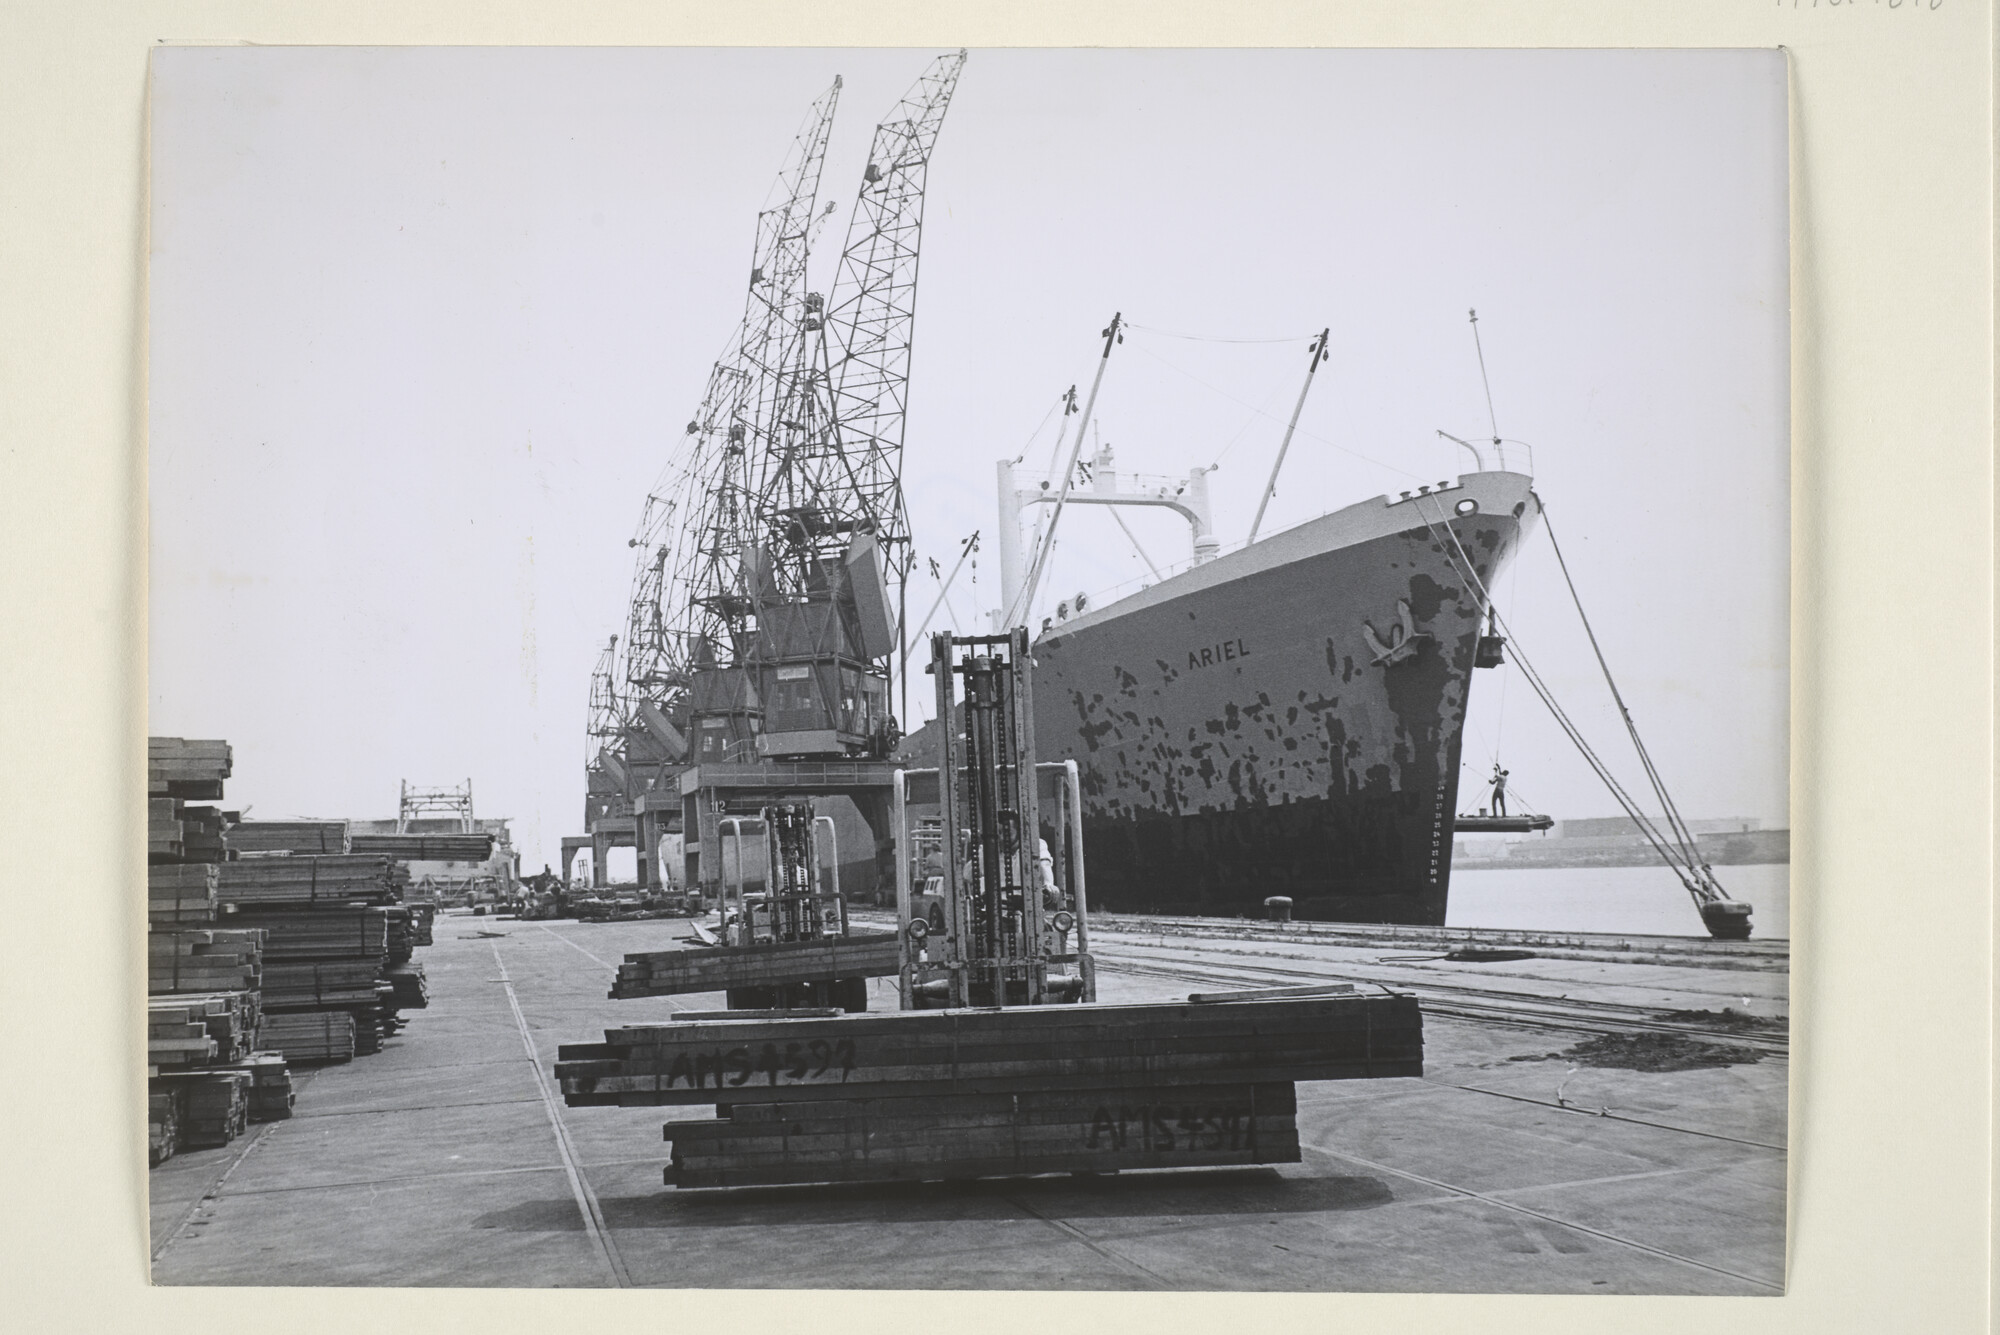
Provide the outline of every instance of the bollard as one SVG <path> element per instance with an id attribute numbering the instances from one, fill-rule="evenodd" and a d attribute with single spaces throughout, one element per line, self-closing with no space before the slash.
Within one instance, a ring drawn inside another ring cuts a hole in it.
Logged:
<path id="1" fill-rule="evenodd" d="M 1272 896 L 1264 900 L 1268 918 L 1273 921 L 1291 921 L 1293 900 L 1285 896 Z"/>

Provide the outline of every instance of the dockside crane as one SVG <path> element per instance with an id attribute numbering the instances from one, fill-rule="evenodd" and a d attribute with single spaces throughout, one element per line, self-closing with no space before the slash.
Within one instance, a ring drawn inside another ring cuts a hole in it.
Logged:
<path id="1" fill-rule="evenodd" d="M 748 494 L 752 421 L 756 407 L 759 368 L 787 333 L 803 300 L 805 260 L 824 156 L 842 84 L 838 78 L 810 107 L 777 181 L 777 205 L 759 214 L 743 315 L 710 373 L 699 405 L 661 478 L 646 497 L 637 531 L 628 544 L 636 554 L 622 663 L 600 663 L 592 685 L 590 787 L 618 789 L 629 812 L 633 762 L 642 759 L 653 772 L 689 759 L 688 721 L 698 671 L 726 657 L 717 647 L 738 639 L 749 608 L 741 593 L 739 561 L 752 525 Z M 615 698 L 620 681 L 628 702 L 613 725 L 597 701 Z"/>
<path id="2" fill-rule="evenodd" d="M 935 59 L 875 131 L 829 298 L 805 293 L 795 344 L 782 344 L 762 375 L 754 505 L 760 539 L 741 564 L 757 621 L 743 658 L 762 689 L 764 711 L 757 755 L 790 758 L 886 755 L 898 739 L 889 681 L 903 629 L 906 580 L 913 560 L 901 475 L 923 212 L 929 161 L 966 57 L 962 50 Z"/>

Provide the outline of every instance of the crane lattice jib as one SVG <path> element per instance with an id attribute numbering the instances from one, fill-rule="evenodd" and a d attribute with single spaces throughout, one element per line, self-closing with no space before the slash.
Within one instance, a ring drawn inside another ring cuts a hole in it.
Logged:
<path id="1" fill-rule="evenodd" d="M 687 670 L 706 646 L 726 657 L 746 614 L 740 588 L 741 553 L 750 530 L 751 434 L 756 410 L 757 372 L 803 297 L 807 237 L 841 80 L 837 80 L 810 108 L 773 191 L 781 203 L 760 213 L 742 320 L 712 370 L 699 408 L 660 481 L 648 497 L 633 546 L 636 550 L 623 679 L 637 696 L 663 705 L 685 683 Z"/>
<path id="2" fill-rule="evenodd" d="M 962 50 L 936 59 L 877 128 L 829 301 L 826 321 L 831 339 L 829 374 L 834 430 L 822 453 L 807 462 L 813 474 L 804 488 L 814 495 L 821 560 L 832 554 L 854 530 L 873 531 L 887 558 L 893 583 L 903 583 L 912 561 L 901 483 L 901 460 L 915 312 L 919 248 L 928 162 L 967 53 Z"/>
<path id="3" fill-rule="evenodd" d="M 614 672 L 617 637 L 611 636 L 600 654 L 591 676 L 588 708 L 587 735 L 594 739 L 610 739 L 620 735 L 627 721 L 624 701 L 617 690 Z"/>

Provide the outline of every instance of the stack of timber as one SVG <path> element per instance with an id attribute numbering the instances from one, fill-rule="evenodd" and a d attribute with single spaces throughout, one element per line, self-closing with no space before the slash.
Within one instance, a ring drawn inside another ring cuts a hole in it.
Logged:
<path id="1" fill-rule="evenodd" d="M 1293 1081 L 1417 1076 L 1422 1074 L 1422 1017 L 1413 997 L 1344 995 L 1215 1004 L 1083 1005 L 828 1016 L 741 1015 L 608 1031 L 602 1045 L 565 1045 L 554 1068 L 570 1106 L 716 1105 L 714 1119 L 668 1123 L 668 1184 L 693 1188 L 791 1183 L 893 1180 L 1298 1161 Z"/>
<path id="2" fill-rule="evenodd" d="M 893 976 L 900 971 L 899 943 L 894 933 L 868 933 L 818 941 L 627 954 L 608 995 L 616 999 L 777 986 L 792 983 Z"/>
<path id="3" fill-rule="evenodd" d="M 334 854 L 252 858 L 221 864 L 218 895 L 222 902 L 236 905 L 239 910 L 283 909 L 329 905 L 394 903 L 400 894 L 391 860 L 379 856 Z"/>
<path id="4" fill-rule="evenodd" d="M 355 1040 L 356 1026 L 353 1014 L 344 1010 L 309 1010 L 274 1013 L 266 1018 L 263 1033 L 264 1045 L 279 1053 L 292 1065 L 308 1062 L 348 1062 L 356 1055 Z"/>
<path id="5" fill-rule="evenodd" d="M 351 852 L 383 854 L 403 861 L 484 862 L 492 857 L 494 836 L 489 833 L 369 833 L 351 835 Z"/>
<path id="6" fill-rule="evenodd" d="M 263 989 L 265 1006 L 272 1011 L 361 1005 L 372 1006 L 375 1001 L 379 967 L 372 959 L 351 960 L 291 960 L 274 963 L 266 970 Z"/>
<path id="7" fill-rule="evenodd" d="M 423 1009 L 428 1007 L 427 982 L 423 966 L 417 962 L 391 966 L 387 973 L 387 980 L 392 986 L 391 1000 L 398 1009 Z"/>
<path id="8" fill-rule="evenodd" d="M 148 938 L 148 991 L 152 994 L 241 990 L 257 991 L 261 986 L 264 932 L 252 930 L 153 930 Z"/>
<path id="9" fill-rule="evenodd" d="M 179 1098 L 170 1085 L 159 1079 L 149 1080 L 148 1099 L 149 1141 L 149 1165 L 156 1167 L 171 1157 L 179 1147 Z"/>
<path id="10" fill-rule="evenodd" d="M 406 963 L 411 959 L 416 942 L 413 916 L 407 906 L 395 905 L 386 909 L 385 938 L 388 964 L 392 967 Z"/>
<path id="11" fill-rule="evenodd" d="M 188 806 L 179 799 L 168 797 L 149 797 L 148 850 L 150 863 L 220 861 L 227 855 L 224 833 L 227 819 L 226 814 L 211 806 Z"/>
<path id="12" fill-rule="evenodd" d="M 148 919 L 155 930 L 183 924 L 209 924 L 214 922 L 218 909 L 218 865 L 212 862 L 149 866 L 148 871 Z"/>
<path id="13" fill-rule="evenodd" d="M 178 1099 L 180 1148 L 214 1148 L 227 1145 L 246 1129 L 252 1076 L 247 1070 L 212 1068 L 163 1075 L 161 1079 Z"/>
<path id="14" fill-rule="evenodd" d="M 306 854 L 348 854 L 348 821 L 238 821 L 227 830 L 225 836 L 228 847 L 240 855 L 277 853 Z"/>
<path id="15" fill-rule="evenodd" d="M 192 800 L 219 801 L 223 797 L 222 784 L 232 773 L 232 748 L 224 741 L 150 737 L 148 749 L 148 777 L 150 794 Z"/>
<path id="16" fill-rule="evenodd" d="M 262 1016 L 257 992 L 232 991 L 206 994 L 177 994 L 148 997 L 148 1059 L 155 1068 L 185 1067 L 240 1060 L 254 1049 Z"/>
<path id="17" fill-rule="evenodd" d="M 256 1122 L 285 1119 L 291 1116 L 295 1097 L 288 1064 L 281 1052 L 259 1052 L 238 1066 L 250 1076 L 247 1112 L 249 1121 Z"/>
<path id="18" fill-rule="evenodd" d="M 285 910 L 265 909 L 240 911 L 231 919 L 232 925 L 263 929 L 267 934 L 265 956 L 267 964 L 280 960 L 335 959 L 366 959 L 385 966 L 388 956 L 388 910 L 378 906 L 342 906 Z"/>

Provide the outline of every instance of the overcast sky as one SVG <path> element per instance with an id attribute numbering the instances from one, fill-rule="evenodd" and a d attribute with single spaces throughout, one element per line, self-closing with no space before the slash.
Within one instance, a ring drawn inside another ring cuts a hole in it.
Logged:
<path id="1" fill-rule="evenodd" d="M 963 574 L 950 597 L 962 630 L 997 599 L 993 461 L 1024 454 L 1023 479 L 1039 477 L 1055 439 L 1044 417 L 1065 388 L 1088 380 L 1114 310 L 1140 326 L 1113 355 L 1094 418 L 1125 470 L 1179 474 L 1210 463 L 1221 539 L 1243 539 L 1304 372 L 1306 339 L 1329 326 L 1331 354 L 1308 399 L 1265 532 L 1371 496 L 1457 475 L 1471 457 L 1435 433 L 1491 434 L 1466 311 L 1476 306 L 1501 435 L 1531 444 L 1535 479 L 1621 688 L 1686 815 L 1785 818 L 1789 511 L 1784 68 L 1776 52 L 1058 52 L 972 51 L 930 167 L 905 474 L 919 552 L 948 569 L 965 535 L 984 533 L 976 586 Z M 581 826 L 587 676 L 605 637 L 623 630 L 639 511 L 740 314 L 755 223 L 809 103 L 845 76 L 820 198 L 839 203 L 815 261 L 813 286 L 827 288 L 872 129 L 936 51 L 240 48 L 155 51 L 151 308 L 151 731 L 235 743 L 230 801 L 263 815 L 392 816 L 399 783 L 472 783 L 481 816 L 510 816 L 531 869 Z M 1614 804 L 1512 671 L 1478 674 L 1465 753 L 1472 774 L 1503 758 L 1518 797 L 1559 817 L 1614 813 Z M 1497 589 L 1522 647 L 1629 783 L 1638 775 L 1541 532 Z M 1106 510 L 1069 511 L 1046 600 L 1137 580 L 1146 568 Z M 1126 512 L 1136 537 L 1158 564 L 1187 558 L 1186 526 L 1163 511 Z M 926 571 L 910 587 L 914 619 L 938 589 Z"/>

